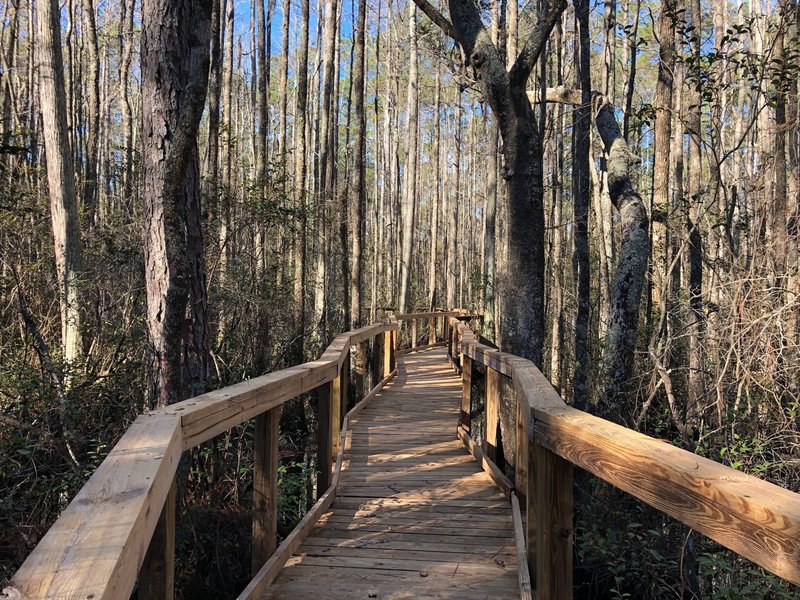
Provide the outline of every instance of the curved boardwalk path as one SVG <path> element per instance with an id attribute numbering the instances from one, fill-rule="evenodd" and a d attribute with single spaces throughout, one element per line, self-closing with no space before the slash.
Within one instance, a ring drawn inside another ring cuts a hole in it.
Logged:
<path id="1" fill-rule="evenodd" d="M 519 598 L 519 592 L 512 520 L 510 505 L 456 437 L 462 383 L 451 367 L 444 349 L 439 348 L 398 357 L 398 375 L 351 423 L 337 499 L 267 591 L 265 598 L 385 598 L 488 599 Z"/>

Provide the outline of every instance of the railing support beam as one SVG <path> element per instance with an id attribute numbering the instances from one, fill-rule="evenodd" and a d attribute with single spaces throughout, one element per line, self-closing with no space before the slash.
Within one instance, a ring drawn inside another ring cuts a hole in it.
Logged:
<path id="1" fill-rule="evenodd" d="M 142 600 L 170 600 L 174 599 L 175 533 L 176 501 L 177 489 L 176 482 L 174 478 L 163 507 L 138 576 L 138 597 Z"/>
<path id="2" fill-rule="evenodd" d="M 572 464 L 534 442 L 531 463 L 535 463 L 535 507 L 529 506 L 529 511 L 533 508 L 536 515 L 536 541 L 535 570 L 535 581 L 538 597 L 556 600 L 571 600 L 573 584 L 572 544 L 573 540 L 573 515 Z M 530 472 L 529 479 L 534 478 Z"/>
<path id="3" fill-rule="evenodd" d="M 491 461 L 496 462 L 497 458 L 498 438 L 497 434 L 499 422 L 499 395 L 500 373 L 487 365 L 485 410 L 486 418 L 486 430 L 483 442 L 484 451 Z"/>
<path id="4" fill-rule="evenodd" d="M 383 356 L 383 377 L 385 378 L 389 376 L 393 370 L 391 352 L 392 354 L 392 331 L 388 330 L 384 334 L 384 338 L 382 346 Z"/>
<path id="5" fill-rule="evenodd" d="M 468 432 L 471 431 L 471 399 L 472 377 L 472 359 L 467 356 L 462 356 L 462 368 L 461 372 L 462 382 L 462 397 L 459 424 L 465 428 Z"/>
<path id="6" fill-rule="evenodd" d="M 252 550 L 251 571 L 254 576 L 274 552 L 277 546 L 277 520 L 279 441 L 279 426 L 281 407 L 276 407 L 256 417 L 255 425 L 253 496 Z"/>
<path id="7" fill-rule="evenodd" d="M 317 498 L 323 495 L 330 485 L 333 462 L 333 456 L 332 449 L 334 436 L 332 415 L 333 411 L 332 403 L 333 393 L 333 381 L 316 388 L 316 395 L 318 403 L 318 421 L 317 454 L 318 469 L 317 482 Z"/>

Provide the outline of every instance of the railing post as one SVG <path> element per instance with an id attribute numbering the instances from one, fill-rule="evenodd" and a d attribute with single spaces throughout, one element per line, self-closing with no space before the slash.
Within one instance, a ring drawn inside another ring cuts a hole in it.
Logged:
<path id="1" fill-rule="evenodd" d="M 417 347 L 417 319 L 413 317 L 411 328 L 411 348 L 413 349 Z"/>
<path id="2" fill-rule="evenodd" d="M 255 423 L 253 492 L 252 554 L 251 571 L 254 576 L 274 552 L 277 546 L 277 521 L 279 438 L 280 407 L 276 407 L 256 417 Z"/>
<path id="3" fill-rule="evenodd" d="M 172 600 L 174 596 L 175 531 L 176 501 L 177 490 L 176 479 L 172 483 L 138 576 L 138 598 L 145 600 Z"/>
<path id="4" fill-rule="evenodd" d="M 499 420 L 499 393 L 500 373 L 487 365 L 486 384 L 486 398 L 485 403 L 486 425 L 486 430 L 483 442 L 483 447 L 484 451 L 491 461 L 496 462 L 497 458 L 497 432 Z"/>
<path id="5" fill-rule="evenodd" d="M 383 358 L 383 378 L 389 377 L 393 370 L 392 363 L 392 330 L 387 330 L 384 334 L 382 346 Z"/>
<path id="6" fill-rule="evenodd" d="M 366 394 L 365 385 L 367 378 L 367 356 L 368 352 L 367 345 L 368 341 L 362 341 L 355 345 L 356 351 L 354 356 L 353 381 L 353 387 L 352 394 L 355 403 L 359 402 Z"/>
<path id="7" fill-rule="evenodd" d="M 339 438 L 334 434 L 333 423 L 333 404 L 332 399 L 336 397 L 334 390 L 334 380 L 315 389 L 318 402 L 318 414 L 317 461 L 318 465 L 317 490 L 317 497 L 322 496 L 329 487 L 331 482 L 333 459 L 333 440 Z"/>
<path id="8" fill-rule="evenodd" d="M 539 598 L 551 598 L 555 600 L 571 600 L 573 591 L 572 557 L 573 521 L 572 464 L 534 442 L 531 442 L 535 475 L 535 493 L 529 494 L 529 498 L 535 494 L 535 508 L 528 504 L 528 511 L 536 513 L 536 551 L 535 584 Z"/>
<path id="9" fill-rule="evenodd" d="M 396 364 L 396 355 L 398 338 L 399 328 L 398 324 L 398 328 L 393 330 L 391 333 L 391 341 L 389 354 L 390 358 L 391 371 L 394 371 Z"/>
<path id="10" fill-rule="evenodd" d="M 462 368 L 461 372 L 462 382 L 462 397 L 459 424 L 465 427 L 468 432 L 471 428 L 471 409 L 472 367 L 472 359 L 467 356 L 462 356 Z"/>
<path id="11" fill-rule="evenodd" d="M 337 377 L 330 382 L 330 408 L 331 412 L 330 419 L 330 449 L 332 463 L 338 455 L 340 431 L 342 419 L 342 402 L 344 383 L 344 364 L 339 369 Z M 345 362 L 349 361 L 349 356 L 346 356 Z"/>
<path id="12" fill-rule="evenodd" d="M 515 478 L 515 487 L 530 499 L 530 496 L 526 490 L 534 489 L 535 481 L 533 475 L 529 473 L 529 467 L 533 470 L 534 464 L 530 457 L 529 444 L 532 443 L 528 438 L 528 422 L 530 409 L 523 395 L 515 392 L 512 387 L 511 392 L 516 399 L 516 414 L 515 421 L 516 425 Z"/>
<path id="13" fill-rule="evenodd" d="M 372 389 L 381 381 L 381 357 L 383 336 L 377 334 L 372 340 L 372 352 L 370 361 L 371 387 Z"/>
<path id="14" fill-rule="evenodd" d="M 453 342 L 452 333 L 452 328 L 450 323 L 449 318 L 445 320 L 445 340 L 447 344 L 447 353 L 452 363 L 454 363 L 453 356 L 453 347 L 452 340 Z"/>
<path id="15" fill-rule="evenodd" d="M 432 345 L 436 343 L 436 318 L 437 317 L 433 316 L 429 318 L 429 328 L 428 341 L 428 345 Z"/>
<path id="16" fill-rule="evenodd" d="M 340 400 L 341 404 L 339 418 L 339 426 L 341 429 L 341 425 L 344 415 L 348 412 L 349 404 L 349 398 L 351 382 L 350 383 L 351 369 L 351 352 L 349 348 L 345 353 L 345 357 L 340 371 L 341 385 L 341 396 Z"/>

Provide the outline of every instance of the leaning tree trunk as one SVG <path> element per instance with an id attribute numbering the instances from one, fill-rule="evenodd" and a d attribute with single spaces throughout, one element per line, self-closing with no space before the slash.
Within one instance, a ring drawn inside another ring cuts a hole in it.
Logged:
<path id="1" fill-rule="evenodd" d="M 40 96 L 47 169 L 47 177 L 50 200 L 61 317 L 62 335 L 62 350 L 65 361 L 70 365 L 80 357 L 81 351 L 79 300 L 79 282 L 81 266 L 81 241 L 75 194 L 74 171 L 68 133 L 65 84 L 60 33 L 60 10 L 56 0 L 39 0 L 38 5 L 37 37 L 40 80 Z"/>
<path id="2" fill-rule="evenodd" d="M 208 81 L 211 4 L 210 0 L 144 0 L 142 7 L 142 150 L 144 181 L 143 193 L 145 232 L 145 277 L 147 304 L 147 321 L 151 367 L 150 398 L 152 403 L 161 406 L 181 400 L 187 392 L 183 371 L 185 364 L 184 347 L 184 322 L 189 298 L 203 288 L 193 278 L 202 276 L 202 263 L 198 265 L 195 254 L 199 229 L 198 211 L 197 133 L 205 102 Z M 193 314 L 204 303 L 204 298 L 192 297 Z M 197 314 L 193 315 L 192 329 L 196 331 Z M 193 344 L 204 343 L 194 339 Z"/>
<path id="3" fill-rule="evenodd" d="M 619 259 L 612 287 L 610 318 L 605 341 L 602 363 L 602 385 L 600 397 L 603 412 L 613 415 L 621 420 L 629 395 L 638 326 L 641 296 L 646 276 L 649 244 L 648 218 L 645 206 L 631 179 L 630 165 L 634 158 L 624 140 L 610 104 L 604 104 L 599 108 L 596 118 L 596 124 L 608 156 L 607 166 L 609 191 L 612 202 L 620 213 L 621 243 Z"/>

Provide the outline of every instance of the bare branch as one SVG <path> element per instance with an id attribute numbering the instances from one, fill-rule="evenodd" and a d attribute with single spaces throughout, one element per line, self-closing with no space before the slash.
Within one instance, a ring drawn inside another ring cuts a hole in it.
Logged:
<path id="1" fill-rule="evenodd" d="M 456 34 L 453 25 L 432 5 L 426 0 L 413 0 L 419 9 L 429 17 L 431 21 L 435 24 L 447 35 L 454 40 L 457 41 Z"/>
<path id="2" fill-rule="evenodd" d="M 509 73 L 511 85 L 523 85 L 528 79 L 533 68 L 543 51 L 550 34 L 553 28 L 560 18 L 567 5 L 566 0 L 549 0 L 544 9 L 544 14 L 539 20 L 537 25 L 528 37 L 520 53 L 517 57 Z"/>

